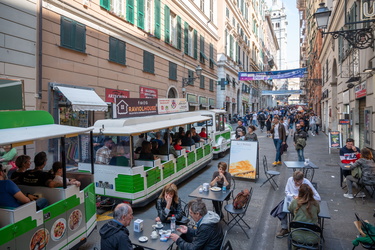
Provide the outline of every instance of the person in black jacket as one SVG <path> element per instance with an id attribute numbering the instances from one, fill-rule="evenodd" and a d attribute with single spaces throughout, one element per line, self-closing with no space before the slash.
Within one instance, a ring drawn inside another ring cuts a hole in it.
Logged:
<path id="1" fill-rule="evenodd" d="M 303 146 L 299 143 L 299 140 L 304 140 L 306 143 L 307 138 L 307 134 L 305 131 L 301 129 L 301 125 L 300 124 L 296 124 L 296 130 L 294 134 L 294 145 L 296 149 L 298 156 L 298 161 L 305 161 L 304 154 L 304 146 Z"/>
<path id="2" fill-rule="evenodd" d="M 129 231 L 126 227 L 130 225 L 131 221 L 133 218 L 133 212 L 131 207 L 128 204 L 122 203 L 117 205 L 113 213 L 114 219 L 110 221 L 103 225 L 99 232 L 101 237 L 101 249 L 122 250 L 133 250 L 132 244 L 129 238 Z"/>
<path id="3" fill-rule="evenodd" d="M 196 199 L 189 202 L 189 213 L 192 218 L 196 223 L 197 228 L 195 229 L 184 226 L 181 226 L 176 230 L 182 233 L 181 237 L 173 232 L 170 237 L 174 241 L 175 241 L 180 250 L 185 250 L 201 249 L 210 250 L 215 250 L 220 249 L 221 244 L 223 239 L 223 234 L 219 224 L 220 219 L 219 215 L 212 211 L 208 211 L 204 202 L 200 199 Z M 192 239 L 190 243 L 188 239 Z M 185 238 L 186 240 L 182 239 Z"/>

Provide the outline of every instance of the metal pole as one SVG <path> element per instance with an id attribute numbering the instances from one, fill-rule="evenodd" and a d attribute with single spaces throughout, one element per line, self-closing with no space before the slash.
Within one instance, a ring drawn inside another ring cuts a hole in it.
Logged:
<path id="1" fill-rule="evenodd" d="M 61 137 L 61 141 L 60 139 L 61 145 L 61 158 L 63 174 L 63 188 L 65 189 L 67 188 L 66 175 L 66 157 L 65 152 L 66 154 L 65 149 L 65 137 Z"/>

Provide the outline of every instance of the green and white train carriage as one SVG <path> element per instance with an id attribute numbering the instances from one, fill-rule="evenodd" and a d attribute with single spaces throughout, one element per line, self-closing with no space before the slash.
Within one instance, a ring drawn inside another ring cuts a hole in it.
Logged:
<path id="1" fill-rule="evenodd" d="M 136 142 L 139 134 L 148 134 L 159 131 L 166 133 L 177 131 L 180 126 L 190 129 L 191 124 L 211 120 L 211 117 L 201 115 L 194 112 L 187 112 L 183 113 L 179 113 L 149 116 L 124 119 L 109 119 L 95 121 L 93 135 L 112 137 L 115 143 L 120 143 L 126 147 L 126 156 L 129 158 L 127 166 L 117 166 L 111 165 L 95 164 L 95 190 L 96 194 L 101 196 L 129 202 L 135 207 L 144 205 L 155 199 L 165 184 L 173 182 L 178 183 L 187 178 L 202 168 L 209 164 L 212 159 L 212 148 L 210 140 L 188 147 L 180 151 L 177 158 L 171 154 L 165 155 L 158 155 L 160 159 L 154 160 L 137 160 L 134 154 Z M 90 164 L 79 163 L 79 171 L 90 171 Z"/>
<path id="2" fill-rule="evenodd" d="M 37 194 L 41 197 L 46 198 L 50 205 L 42 210 L 37 211 L 35 201 L 24 204 L 17 208 L 0 207 L 0 249 L 73 249 L 84 243 L 97 224 L 96 217 L 96 199 L 92 173 L 72 173 L 66 174 L 66 163 L 65 158 L 70 158 L 66 154 L 66 146 L 65 141 L 74 139 L 78 142 L 77 136 L 83 134 L 85 144 L 80 144 L 80 153 L 83 146 L 91 145 L 88 133 L 92 128 L 81 128 L 54 124 L 54 120 L 48 112 L 42 111 L 11 111 L 9 112 L 0 112 L 0 146 L 11 144 L 14 147 L 23 146 L 23 153 L 27 154 L 26 145 L 33 144 L 28 149 L 35 147 L 40 151 L 45 151 L 49 157 L 53 156 L 54 160 L 62 161 L 64 177 L 76 178 L 81 181 L 81 186 L 66 186 L 58 188 L 23 186 L 19 185 L 20 190 L 26 193 Z M 54 140 L 50 139 L 56 139 L 58 149 L 54 152 L 52 145 Z M 77 154 L 78 159 L 83 160 L 82 155 Z M 86 158 L 86 162 L 91 161 Z"/>

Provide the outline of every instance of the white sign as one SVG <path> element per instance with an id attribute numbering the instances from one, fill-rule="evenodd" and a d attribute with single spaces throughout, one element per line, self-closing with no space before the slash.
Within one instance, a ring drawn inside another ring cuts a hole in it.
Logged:
<path id="1" fill-rule="evenodd" d="M 159 98 L 158 101 L 158 114 L 162 114 L 180 112 L 184 112 L 188 111 L 188 103 L 186 99 L 180 98 L 174 98 L 170 99 L 166 98 Z"/>
<path id="2" fill-rule="evenodd" d="M 230 159 L 229 172 L 233 176 L 247 178 L 252 179 L 256 179 L 258 167 L 258 142 L 250 141 L 232 140 L 231 142 L 230 155 Z"/>

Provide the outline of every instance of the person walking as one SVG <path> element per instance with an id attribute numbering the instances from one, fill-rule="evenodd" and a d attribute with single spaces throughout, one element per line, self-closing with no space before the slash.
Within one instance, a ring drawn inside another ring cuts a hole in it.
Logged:
<path id="1" fill-rule="evenodd" d="M 305 131 L 303 131 L 300 124 L 296 124 L 296 130 L 294 134 L 294 145 L 296 149 L 298 156 L 298 161 L 305 161 L 304 154 L 304 147 L 306 146 L 307 134 Z"/>
<path id="2" fill-rule="evenodd" d="M 279 117 L 274 115 L 273 124 L 270 131 L 272 135 L 272 139 L 273 139 L 276 151 L 275 161 L 273 163 L 274 166 L 282 164 L 281 163 L 281 153 L 280 151 L 281 145 L 286 143 L 286 135 L 284 125 L 279 122 Z"/>
<path id="3" fill-rule="evenodd" d="M 261 131 L 262 133 L 265 125 L 266 117 L 263 112 L 259 112 L 261 113 L 258 115 L 258 120 L 260 125 Z"/>

